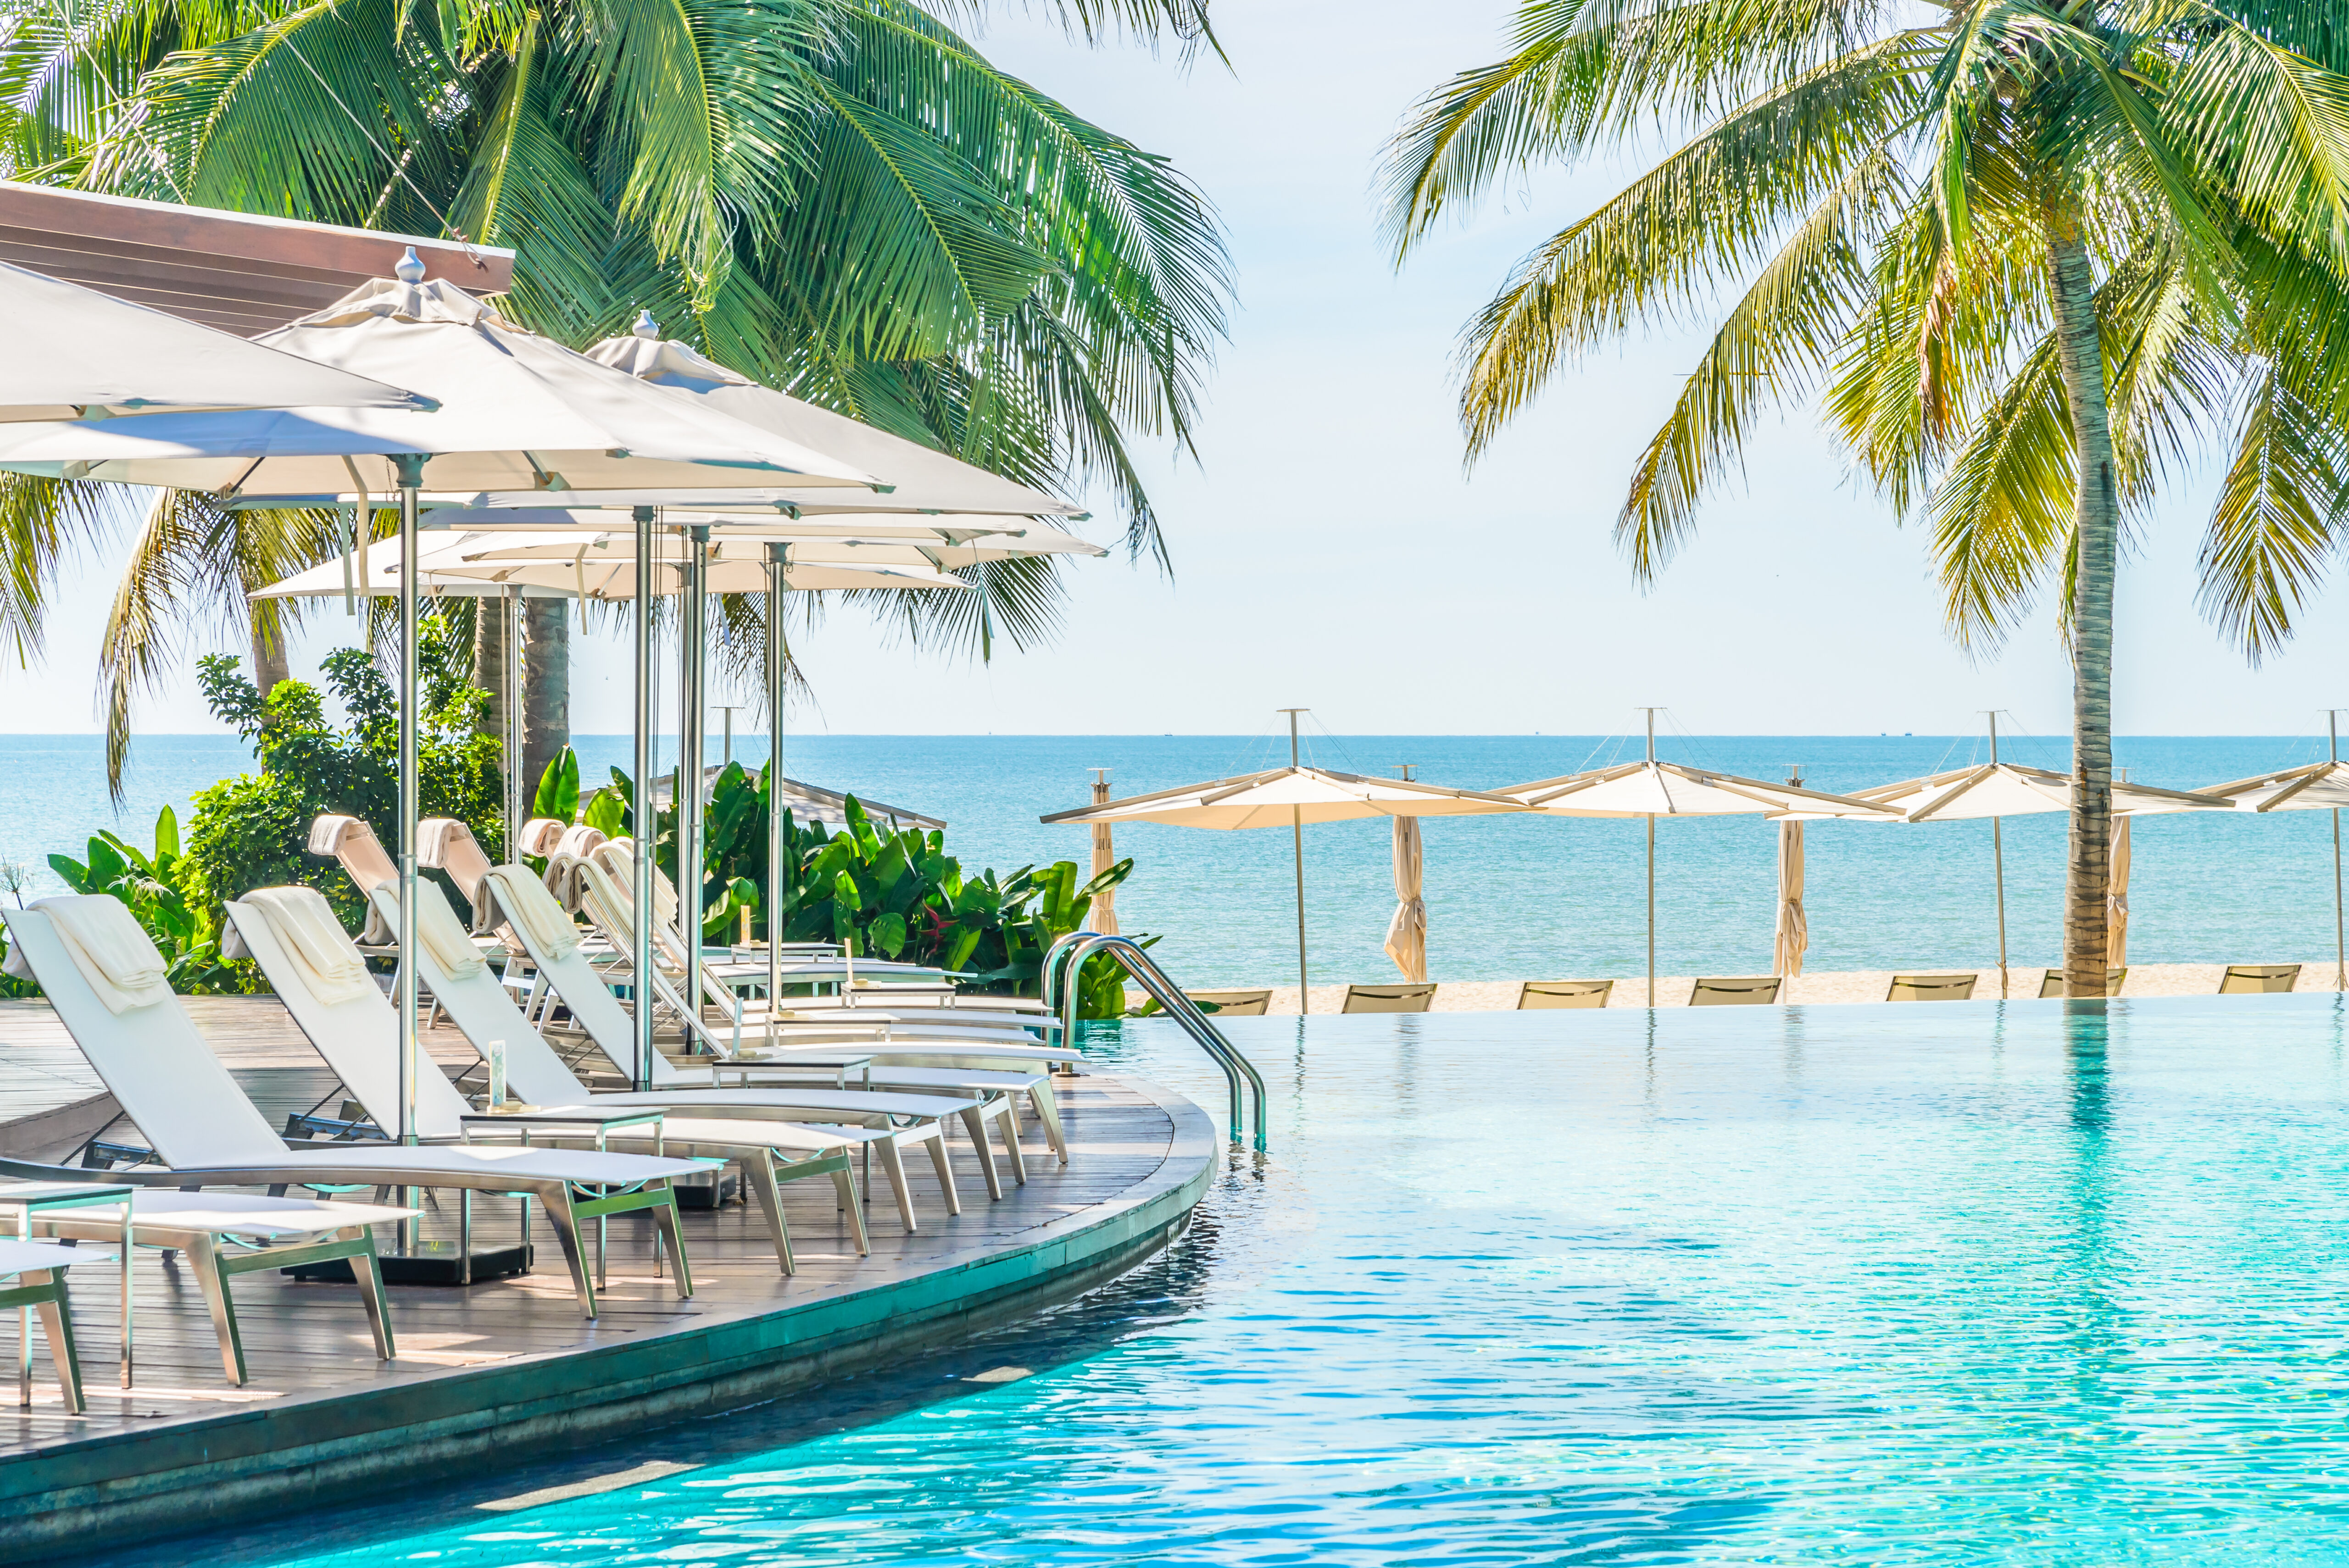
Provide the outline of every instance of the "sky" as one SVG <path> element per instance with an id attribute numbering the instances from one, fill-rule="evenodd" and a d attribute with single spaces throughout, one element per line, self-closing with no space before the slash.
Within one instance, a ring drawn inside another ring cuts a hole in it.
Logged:
<path id="1" fill-rule="evenodd" d="M 1637 169 L 1631 161 L 1533 175 L 1394 268 L 1376 230 L 1375 159 L 1413 97 L 1459 69 L 1500 57 L 1511 7 L 1494 0 L 1223 0 L 1216 15 L 1232 66 L 1071 43 L 1053 23 L 1008 8 L 978 36 L 993 60 L 1180 167 L 1203 187 L 1226 223 L 1238 282 L 1231 334 L 1208 382 L 1194 459 L 1147 447 L 1141 452 L 1175 559 L 1173 577 L 1118 557 L 1076 568 L 1062 634 L 1050 646 L 991 662 L 912 653 L 854 612 L 835 612 L 797 645 L 817 700 L 790 716 L 794 730 L 843 733 L 1256 733 L 1294 705 L 1335 734 L 1616 733 L 1654 704 L 1694 734 L 1963 733 L 1992 707 L 2039 735 L 2068 730 L 2070 676 L 2046 607 L 1992 656 L 1968 656 L 1944 633 L 1923 535 L 1857 484 L 1806 407 L 1754 443 L 1745 477 L 1706 504 L 1695 542 L 1645 590 L 1611 542 L 1611 527 L 1631 462 L 1695 358 L 1700 331 L 1644 331 L 1568 370 L 1475 469 L 1464 469 L 1450 363 L 1458 328 L 1524 253 L 1594 206 Z M 2319 598 L 2299 643 L 2256 671 L 2221 643 L 2194 607 L 2194 559 L 2211 485 L 2183 481 L 2137 541 L 2119 575 L 2115 727 L 2134 734 L 2305 734 L 2349 694 L 2342 598 Z M 114 567 L 86 560 L 62 598 L 42 665 L 10 676 L 0 730 L 47 734 L 99 727 L 91 677 Z M 627 664 L 617 639 L 574 644 L 573 728 L 604 734 L 628 727 Z M 142 731 L 183 734 L 215 728 L 185 675 L 139 709 Z M 297 676 L 348 635 L 337 603 L 316 614 L 293 651 Z M 209 627 L 190 653 L 240 645 Z M 1106 510 L 1088 529 L 1106 540 L 1123 527 Z"/>

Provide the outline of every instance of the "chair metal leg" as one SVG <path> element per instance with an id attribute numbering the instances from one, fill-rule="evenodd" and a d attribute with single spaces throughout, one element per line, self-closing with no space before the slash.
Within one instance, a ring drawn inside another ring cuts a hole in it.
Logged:
<path id="1" fill-rule="evenodd" d="M 973 1106 L 958 1112 L 976 1151 L 990 1200 L 1000 1201 L 1005 1194 L 987 1130 L 988 1107 Z"/>
<path id="2" fill-rule="evenodd" d="M 870 1245 L 860 1196 L 851 1170 L 843 1168 L 833 1172 L 840 1205 L 849 1216 L 854 1248 L 860 1257 L 870 1255 Z"/>
<path id="3" fill-rule="evenodd" d="M 782 1274 L 789 1276 L 796 1274 L 796 1264 L 789 1237 L 771 1152 L 760 1150 L 741 1156 L 740 1162 L 744 1176 L 766 1218 Z"/>
<path id="4" fill-rule="evenodd" d="M 874 1140 L 867 1149 L 877 1149 L 881 1163 L 895 1194 L 905 1232 L 915 1234 L 917 1227 L 901 1149 L 896 1139 L 893 1137 Z"/>
<path id="5" fill-rule="evenodd" d="M 659 1234 L 667 1243 L 675 1258 L 678 1295 L 681 1298 L 691 1298 L 693 1292 L 688 1263 L 683 1242 L 680 1212 L 676 1203 L 674 1187 L 668 1187 L 662 1191 L 665 1201 L 651 1210 Z"/>
<path id="6" fill-rule="evenodd" d="M 957 1189 L 945 1140 L 945 1130 L 942 1124 L 934 1123 L 926 1130 L 930 1135 L 926 1139 L 946 1200 L 949 1215 L 958 1215 L 961 1212 Z"/>
<path id="7" fill-rule="evenodd" d="M 394 1331 L 388 1319 L 388 1305 L 370 1228 L 357 1225 L 336 1233 L 339 1239 L 366 1242 L 366 1252 L 348 1260 L 362 1296 L 362 1305 L 367 1315 L 378 1358 L 387 1361 L 396 1358 Z"/>
<path id="8" fill-rule="evenodd" d="M 998 1130 L 1004 1140 L 1007 1153 L 1017 1183 L 1025 1186 L 1028 1179 L 1023 1146 L 1020 1141 L 1020 1130 L 1018 1105 L 1014 1097 L 1003 1095 L 989 1102 L 988 1109 L 994 1115 Z"/>
<path id="9" fill-rule="evenodd" d="M 49 1286 L 47 1298 L 36 1306 L 49 1346 L 67 1411 L 77 1416 L 87 1412 L 63 1271 L 57 1270 L 25 1276 L 26 1284 Z"/>
<path id="10" fill-rule="evenodd" d="M 597 1315 L 595 1282 L 591 1280 L 583 1253 L 571 1202 L 567 1190 L 548 1193 L 543 1202 L 547 1220 L 554 1230 L 574 1281 L 575 1292 L 585 1317 L 593 1321 Z"/>
<path id="11" fill-rule="evenodd" d="M 1031 1103 L 1046 1131 L 1048 1140 L 1061 1164 L 1069 1164 L 1069 1153 L 1059 1111 L 1056 1095 L 1048 1079 L 1036 1085 L 1030 1091 Z"/>
<path id="12" fill-rule="evenodd" d="M 215 1330 L 226 1375 L 233 1386 L 243 1387 L 247 1380 L 247 1369 L 235 1317 L 228 1274 L 223 1267 L 219 1239 L 199 1233 L 189 1235 L 187 1250 Z"/>

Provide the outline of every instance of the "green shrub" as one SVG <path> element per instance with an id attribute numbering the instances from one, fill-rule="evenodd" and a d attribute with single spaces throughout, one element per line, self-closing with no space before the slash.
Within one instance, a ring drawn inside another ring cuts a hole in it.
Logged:
<path id="1" fill-rule="evenodd" d="M 190 898 L 175 813 L 167 806 L 158 815 L 152 852 L 142 851 L 108 830 L 88 841 L 86 862 L 56 853 L 47 857 L 50 867 L 76 894 L 110 894 L 123 902 L 166 960 L 169 983 L 176 993 L 195 995 L 225 994 L 252 989 L 250 965 L 229 965 L 220 956 L 219 927 L 211 909 Z"/>
<path id="2" fill-rule="evenodd" d="M 300 882 L 321 889 L 347 924 L 362 918 L 363 900 L 335 862 L 305 852 L 311 821 L 321 813 L 347 814 L 365 819 L 386 845 L 395 842 L 397 799 L 397 696 L 389 682 L 365 651 L 342 648 L 323 660 L 324 678 L 349 717 L 344 728 L 328 724 L 320 692 L 304 681 L 282 680 L 264 700 L 232 655 L 211 655 L 199 662 L 199 681 L 210 708 L 254 748 L 262 771 L 220 781 L 196 795 L 182 880 L 191 897 L 216 927 L 222 903 L 256 887 Z M 421 645 L 418 745 L 420 816 L 463 819 L 493 861 L 504 858 L 504 806 L 498 740 L 473 732 L 488 696 L 463 683 L 450 629 L 436 617 L 419 623 Z"/>

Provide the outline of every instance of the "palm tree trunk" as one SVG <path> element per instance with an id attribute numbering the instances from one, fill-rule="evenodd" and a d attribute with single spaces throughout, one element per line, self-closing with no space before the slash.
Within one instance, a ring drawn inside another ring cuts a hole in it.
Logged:
<path id="1" fill-rule="evenodd" d="M 505 734 L 511 681 L 506 666 L 507 638 L 505 619 L 509 607 L 503 599 L 483 596 L 474 604 L 474 631 L 471 683 L 489 696 L 488 705 L 477 726 L 478 734 L 502 738 Z"/>
<path id="2" fill-rule="evenodd" d="M 275 614 L 256 608 L 250 617 L 250 645 L 255 687 L 264 699 L 275 685 L 288 678 L 289 669 L 283 630 Z"/>
<path id="3" fill-rule="evenodd" d="M 2105 374 L 2089 256 L 2075 224 L 2059 217 L 2051 228 L 2050 267 L 2061 368 L 2078 458 L 2072 634 L 2074 670 L 2074 783 L 2065 888 L 2064 945 L 2065 995 L 2099 998 L 2106 994 L 2107 901 L 2112 797 L 2111 696 L 2114 586 L 2118 516 Z"/>
<path id="4" fill-rule="evenodd" d="M 568 601 L 552 598 L 522 600 L 523 645 L 523 787 L 527 803 L 546 769 L 570 742 L 568 721 L 569 656 Z"/>

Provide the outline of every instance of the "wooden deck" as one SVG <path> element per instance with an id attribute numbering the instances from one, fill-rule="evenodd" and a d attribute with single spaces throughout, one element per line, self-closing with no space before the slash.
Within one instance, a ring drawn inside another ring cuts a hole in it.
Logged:
<path id="1" fill-rule="evenodd" d="M 355 1287 L 246 1274 L 234 1291 L 252 1377 L 242 1389 L 228 1384 L 202 1301 L 186 1267 L 145 1252 L 137 1264 L 136 1386 L 119 1388 L 119 1288 L 113 1265 L 95 1263 L 69 1275 L 89 1411 L 67 1416 L 53 1382 L 37 1383 L 29 1412 L 0 1392 L 0 1531 L 10 1560 L 249 1516 L 441 1470 L 535 1459 L 558 1447 L 734 1405 L 960 1335 L 1080 1291 L 1150 1255 L 1182 1228 L 1218 1160 L 1218 1136 L 1196 1107 L 1149 1086 L 1090 1075 L 1060 1080 L 1071 1163 L 1060 1167 L 1030 1121 L 1030 1182 L 991 1203 L 969 1142 L 951 1140 L 964 1213 L 947 1216 L 926 1160 L 909 1161 L 921 1231 L 905 1235 L 885 1194 L 866 1205 L 873 1255 L 857 1259 L 828 1181 L 786 1183 L 784 1202 L 801 1272 L 782 1278 L 756 1208 L 740 1203 L 684 1215 L 696 1295 L 684 1301 L 653 1271 L 649 1223 L 629 1215 L 610 1223 L 609 1282 L 597 1322 L 582 1320 L 550 1228 L 537 1224 L 534 1274 L 468 1288 L 401 1287 L 390 1292 L 398 1359 L 376 1360 Z M 0 1004 L 0 1148 L 56 1157 L 113 1109 L 45 1005 Z M 273 1122 L 321 1103 L 334 1114 L 336 1078 L 270 999 L 189 999 L 198 1024 Z M 512 1200 L 476 1201 L 476 1245 L 511 1241 L 519 1225 Z M 430 1042 L 434 1058 L 457 1068 L 475 1059 L 446 1029 Z M 426 1222 L 427 1236 L 454 1235 L 454 1198 Z M 25 1130 L 47 1125 L 52 1146 L 36 1150 Z M 139 1141 L 129 1122 L 114 1122 L 109 1140 Z"/>

